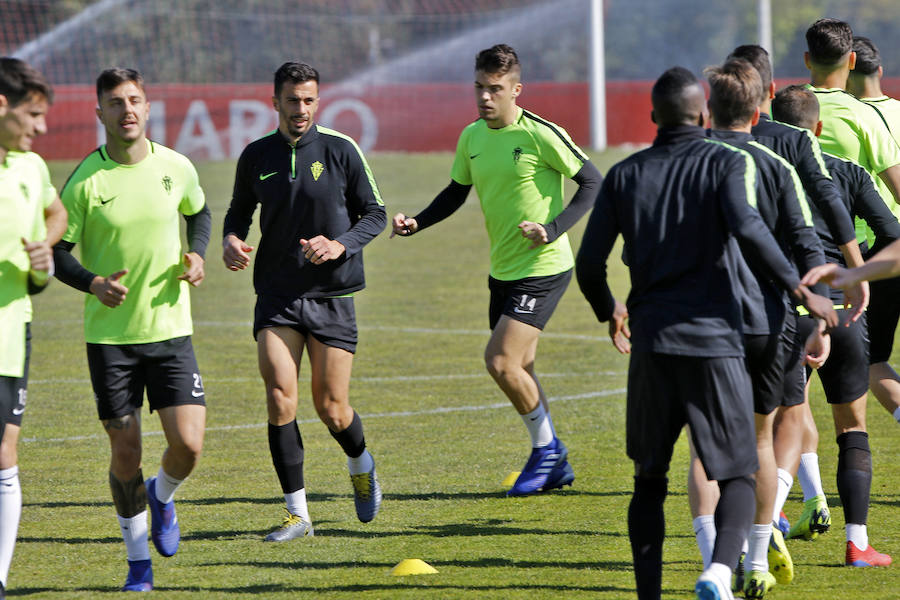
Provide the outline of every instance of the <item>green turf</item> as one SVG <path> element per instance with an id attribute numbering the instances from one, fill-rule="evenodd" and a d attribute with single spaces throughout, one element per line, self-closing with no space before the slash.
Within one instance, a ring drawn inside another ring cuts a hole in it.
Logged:
<path id="1" fill-rule="evenodd" d="M 459 212 L 438 227 L 406 240 L 381 235 L 366 250 L 368 289 L 356 296 L 361 339 L 351 389 L 353 403 L 362 416 L 386 495 L 381 514 L 367 526 L 356 521 L 342 452 L 316 418 L 309 399 L 307 366 L 302 369 L 300 416 L 306 451 L 306 481 L 317 537 L 284 544 L 262 544 L 262 536 L 280 522 L 282 500 L 266 443 L 264 399 L 250 330 L 253 302 L 250 273 L 230 273 L 221 265 L 218 241 L 231 189 L 234 163 L 197 165 L 215 219 L 206 280 L 193 294 L 194 342 L 208 395 L 209 409 L 205 452 L 198 469 L 177 495 L 184 542 L 175 558 L 154 557 L 157 597 L 172 598 L 414 598 L 630 598 L 634 588 L 626 521 L 633 472 L 623 447 L 626 359 L 616 354 L 573 283 L 543 335 L 536 364 L 577 477 L 572 489 L 525 499 L 505 499 L 501 481 L 525 460 L 530 445 L 522 422 L 483 369 L 482 354 L 487 337 L 487 240 L 475 195 Z M 57 282 L 36 300 L 32 379 L 20 453 L 24 509 L 10 580 L 11 598 L 100 598 L 116 591 L 125 577 L 124 552 L 107 486 L 108 441 L 96 419 L 81 335 L 81 294 Z M 771 594 L 773 598 L 819 599 L 824 597 L 897 598 L 896 569 L 843 569 L 843 518 L 834 484 L 836 453 L 828 409 L 817 390 L 814 409 L 822 432 L 821 464 L 834 520 L 832 531 L 816 542 L 789 541 L 796 565 L 796 582 Z M 898 425 L 872 400 L 869 417 L 875 472 L 869 523 L 872 541 L 880 550 L 900 554 L 900 494 Z M 390 212 L 416 213 L 448 180 L 451 155 L 372 155 L 370 160 Z M 686 449 L 682 439 L 677 448 L 670 485 L 663 588 L 665 598 L 689 598 L 700 569 L 685 492 Z M 157 419 L 145 412 L 145 475 L 155 473 L 164 444 Z M 436 576 L 392 577 L 388 571 L 403 558 L 420 558 L 438 569 Z M 625 270 L 614 259 L 615 292 L 624 297 L 628 285 Z M 74 164 L 52 164 L 54 180 L 60 186 Z M 603 173 L 624 152 L 596 157 Z M 796 493 L 789 500 L 788 515 L 796 519 L 802 506 Z M 571 236 L 576 248 L 583 221 Z"/>

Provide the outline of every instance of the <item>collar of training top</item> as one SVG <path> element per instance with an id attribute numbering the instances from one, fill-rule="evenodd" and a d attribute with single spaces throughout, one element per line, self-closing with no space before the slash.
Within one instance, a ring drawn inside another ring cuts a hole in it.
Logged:
<path id="1" fill-rule="evenodd" d="M 678 125 L 680 126 L 664 127 L 658 128 L 656 137 L 653 143 L 654 146 L 675 143 L 691 139 L 706 137 L 705 131 L 702 127 L 693 125 Z"/>

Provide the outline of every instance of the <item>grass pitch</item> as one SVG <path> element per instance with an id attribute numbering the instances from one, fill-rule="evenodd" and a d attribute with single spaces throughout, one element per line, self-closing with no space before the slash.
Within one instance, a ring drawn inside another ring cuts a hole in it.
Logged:
<path id="1" fill-rule="evenodd" d="M 362 416 L 385 492 L 382 512 L 367 526 L 356 521 L 343 454 L 316 417 L 309 399 L 307 364 L 302 367 L 299 417 L 306 451 L 305 479 L 317 537 L 283 544 L 262 544 L 262 536 L 280 523 L 282 499 L 266 443 L 264 398 L 250 327 L 254 300 L 250 272 L 232 274 L 222 266 L 218 241 L 233 182 L 233 162 L 197 165 L 215 219 L 204 284 L 193 293 L 194 342 L 210 405 L 205 450 L 200 465 L 176 496 L 184 540 L 177 555 L 167 560 L 154 554 L 155 597 L 168 598 L 484 598 L 632 598 L 634 587 L 626 520 L 633 469 L 624 452 L 624 394 L 627 359 L 616 353 L 573 282 L 541 339 L 537 368 L 551 401 L 556 427 L 569 448 L 576 479 L 573 488 L 525 499 L 507 499 L 500 481 L 523 464 L 529 450 L 529 438 L 518 416 L 484 370 L 481 353 L 487 340 L 487 238 L 475 195 L 445 223 L 406 240 L 379 236 L 366 250 L 367 289 L 356 296 L 360 341 L 351 388 L 351 401 Z M 118 592 L 127 568 L 107 484 L 108 442 L 96 418 L 83 347 L 81 294 L 57 282 L 37 298 L 29 402 L 19 451 L 24 507 L 10 579 L 10 597 L 69 599 L 106 597 Z M 820 461 L 834 521 L 832 531 L 815 542 L 789 541 L 796 567 L 795 583 L 772 592 L 772 598 L 818 599 L 830 595 L 885 599 L 898 597 L 896 569 L 844 569 L 843 518 L 835 488 L 836 448 L 828 409 L 817 386 L 814 407 L 822 435 Z M 869 421 L 875 473 L 869 519 L 871 539 L 878 549 L 900 558 L 900 477 L 898 425 L 872 399 Z M 689 599 L 700 568 L 685 492 L 686 446 L 681 439 L 672 464 L 662 594 L 667 598 Z M 415 215 L 449 180 L 450 155 L 396 155 L 369 157 L 391 215 L 399 210 Z M 164 444 L 157 418 L 144 412 L 144 475 L 156 473 Z M 404 558 L 421 558 L 440 572 L 431 576 L 392 577 L 388 571 Z M 623 298 L 628 288 L 627 272 L 613 259 L 614 291 Z M 603 173 L 626 153 L 613 150 L 595 158 Z M 60 187 L 74 163 L 51 164 L 55 181 Z M 786 507 L 790 518 L 800 516 L 799 486 Z M 570 234 L 576 249 L 585 221 Z"/>

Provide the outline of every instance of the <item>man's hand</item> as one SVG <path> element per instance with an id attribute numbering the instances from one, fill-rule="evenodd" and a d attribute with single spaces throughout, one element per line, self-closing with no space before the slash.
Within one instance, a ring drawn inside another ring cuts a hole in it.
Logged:
<path id="1" fill-rule="evenodd" d="M 820 368 L 825 362 L 830 354 L 831 342 L 830 336 L 822 331 L 822 327 L 817 322 L 817 326 L 807 339 L 805 345 L 805 363 L 814 369 Z"/>
<path id="2" fill-rule="evenodd" d="M 223 261 L 225 265 L 229 270 L 234 271 L 244 270 L 249 266 L 250 262 L 249 252 L 253 251 L 254 247 L 247 245 L 234 234 L 227 234 L 223 240 Z"/>
<path id="3" fill-rule="evenodd" d="M 28 242 L 25 238 L 21 238 L 24 249 L 29 254 L 30 266 L 30 270 L 38 272 L 42 272 L 49 273 L 52 267 L 52 247 L 45 241 L 36 241 Z"/>
<path id="4" fill-rule="evenodd" d="M 200 255 L 195 252 L 188 252 L 183 255 L 185 270 L 177 279 L 184 280 L 195 287 L 199 286 L 205 277 L 204 265 L 205 261 Z"/>
<path id="5" fill-rule="evenodd" d="M 840 318 L 834 309 L 832 301 L 830 299 L 814 293 L 805 286 L 801 284 L 793 293 L 808 310 L 811 316 L 824 320 L 826 327 L 826 331 L 834 328 L 839 325 Z"/>
<path id="6" fill-rule="evenodd" d="M 344 245 L 339 242 L 329 239 L 322 235 L 318 235 L 309 240 L 304 239 L 300 239 L 300 244 L 304 253 L 304 256 L 314 264 L 318 265 L 330 260 L 334 260 L 340 257 L 345 251 Z"/>
<path id="7" fill-rule="evenodd" d="M 406 236 L 414 234 L 418 229 L 417 221 L 413 218 L 407 217 L 402 213 L 397 213 L 392 220 L 392 231 L 389 238 L 393 238 L 395 235 Z"/>
<path id="8" fill-rule="evenodd" d="M 609 334 L 613 344 L 618 351 L 623 354 L 629 354 L 631 349 L 630 338 L 630 331 L 627 325 L 628 314 L 626 306 L 622 303 L 616 300 L 614 310 L 609 323 Z"/>
<path id="9" fill-rule="evenodd" d="M 825 264 L 814 267 L 807 272 L 803 277 L 801 281 L 802 285 L 811 286 L 821 281 L 834 288 L 840 288 L 856 283 L 856 279 L 852 275 L 852 270 L 845 268 L 833 263 L 825 263 Z"/>
<path id="10" fill-rule="evenodd" d="M 115 308 L 123 303 L 129 289 L 122 284 L 121 285 L 120 280 L 129 270 L 124 269 L 105 277 L 96 276 L 90 286 L 90 291 L 99 299 L 102 304 L 111 308 Z"/>
<path id="11" fill-rule="evenodd" d="M 522 221 L 518 226 L 523 236 L 533 242 L 528 249 L 533 249 L 548 243 L 548 237 L 545 229 L 542 224 L 526 221 Z"/>
<path id="12" fill-rule="evenodd" d="M 859 281 L 854 284 L 844 288 L 844 308 L 852 308 L 854 309 L 845 325 L 849 326 L 851 322 L 857 321 L 863 314 L 869 302 L 870 293 L 868 281 Z"/>

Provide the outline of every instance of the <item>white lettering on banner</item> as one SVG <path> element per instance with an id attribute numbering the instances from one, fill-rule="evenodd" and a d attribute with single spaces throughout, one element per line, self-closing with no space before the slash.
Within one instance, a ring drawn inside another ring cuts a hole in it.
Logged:
<path id="1" fill-rule="evenodd" d="M 164 100 L 151 102 L 151 109 L 147 124 L 147 137 L 152 140 L 162 145 L 166 144 L 165 118 L 166 110 L 166 105 Z M 96 131 L 97 147 L 106 143 L 106 134 L 104 125 L 97 118 L 96 123 Z"/>
<path id="2" fill-rule="evenodd" d="M 331 127 L 340 113 L 347 111 L 355 113 L 361 124 L 361 132 L 358 143 L 362 151 L 367 152 L 374 148 L 378 137 L 378 120 L 371 108 L 361 100 L 350 98 L 343 98 L 329 103 L 323 110 L 321 116 L 321 121 L 324 126 Z"/>
<path id="3" fill-rule="evenodd" d="M 277 127 L 276 114 L 271 105 L 257 100 L 231 100 L 229 104 L 229 153 L 231 158 L 238 158 L 247 144 L 261 137 Z"/>
<path id="4" fill-rule="evenodd" d="M 191 156 L 199 151 L 205 151 L 208 159 L 213 160 L 221 160 L 225 158 L 225 154 L 223 150 L 221 141 L 213 123 L 205 102 L 201 100 L 194 100 L 190 104 L 174 148 L 177 152 Z M 199 129 L 199 135 L 195 135 L 195 129 Z"/>

